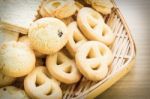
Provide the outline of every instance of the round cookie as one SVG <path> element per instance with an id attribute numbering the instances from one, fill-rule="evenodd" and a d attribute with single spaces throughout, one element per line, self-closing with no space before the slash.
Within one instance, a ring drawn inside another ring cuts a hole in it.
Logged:
<path id="1" fill-rule="evenodd" d="M 37 67 L 25 78 L 24 83 L 24 88 L 27 94 L 33 99 L 61 99 L 62 97 L 62 91 L 59 85 L 59 82 L 58 82 L 49 75 L 51 74 L 49 74 L 47 69 L 45 68 L 47 67 L 40 66 L 38 67 Z"/>
<path id="2" fill-rule="evenodd" d="M 42 5 L 41 9 L 40 10 L 40 14 L 44 17 L 52 16 L 55 17 L 62 19 L 65 18 L 72 16 L 76 11 L 75 1 L 73 0 L 46 0 Z"/>
<path id="3" fill-rule="evenodd" d="M 30 47 L 33 49 L 30 42 L 31 42 L 28 36 L 23 36 L 19 38 L 19 42 L 21 42 L 25 43 Z M 44 58 L 46 55 L 39 52 L 35 50 L 34 49 L 35 56 L 39 58 Z"/>
<path id="4" fill-rule="evenodd" d="M 13 86 L 8 86 L 6 87 L 0 88 L 0 99 L 30 99 L 23 90 L 20 89 Z"/>
<path id="5" fill-rule="evenodd" d="M 0 72 L 0 87 L 6 86 L 12 84 L 16 79 L 17 78 L 7 76 Z"/>
<path id="6" fill-rule="evenodd" d="M 106 44 L 107 45 L 111 45 L 113 42 L 115 38 L 115 37 L 111 30 L 109 26 L 104 23 L 104 20 L 102 16 L 100 15 L 102 14 L 100 14 L 94 10 L 88 7 L 85 7 L 81 9 L 78 14 L 77 19 L 78 25 L 81 30 L 86 37 L 90 40 L 94 40 L 102 42 Z"/>
<path id="7" fill-rule="evenodd" d="M 81 77 L 81 75 L 77 69 L 76 66 L 75 62 L 67 56 L 62 52 L 59 52 L 55 54 L 47 57 L 46 61 L 46 65 L 51 75 L 61 82 L 62 82 L 66 84 L 70 84 L 75 83 L 79 81 Z"/>
<path id="8" fill-rule="evenodd" d="M 19 42 L 11 41 L 12 42 L 7 42 L 3 43 L 3 44 L 0 48 L 0 69 L 2 73 L 8 76 L 13 77 L 19 77 L 24 76 L 31 72 L 32 70 L 35 66 L 35 56 L 33 52 L 30 48 L 30 47 L 23 43 Z"/>
<path id="9" fill-rule="evenodd" d="M 112 63 L 113 57 L 111 50 L 104 44 L 97 41 L 89 41 L 85 43 L 79 48 L 79 49 L 76 54 L 75 58 L 77 65 L 78 68 L 81 73 L 88 79 L 93 81 L 97 81 L 101 80 L 105 78 L 108 72 L 108 66 Z"/>
<path id="10" fill-rule="evenodd" d="M 68 32 L 67 27 L 61 20 L 55 18 L 49 17 L 50 18 L 46 17 L 48 18 L 43 18 L 36 21 L 30 26 L 29 33 L 28 32 L 29 38 L 30 40 L 33 48 L 37 51 L 44 54 L 53 54 L 57 52 L 64 47 L 68 40 L 68 36 L 69 36 Z"/>
<path id="11" fill-rule="evenodd" d="M 67 50 L 68 50 L 73 57 L 75 56 L 77 50 L 81 45 L 87 41 L 86 39 L 79 29 L 76 22 L 75 21 L 71 23 L 68 25 L 68 31 L 70 34 L 69 39 L 66 45 Z"/>

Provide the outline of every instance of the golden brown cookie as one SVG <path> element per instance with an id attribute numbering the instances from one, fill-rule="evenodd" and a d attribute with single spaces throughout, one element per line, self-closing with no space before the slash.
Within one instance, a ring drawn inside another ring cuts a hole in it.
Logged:
<path id="1" fill-rule="evenodd" d="M 76 22 L 75 21 L 71 23 L 68 25 L 68 31 L 70 34 L 69 39 L 66 45 L 67 50 L 68 50 L 73 57 L 75 56 L 77 49 L 81 46 L 83 46 L 81 45 L 87 41 L 86 39 L 78 27 Z"/>
<path id="2" fill-rule="evenodd" d="M 67 26 L 60 20 L 56 18 L 48 17 L 46 18 L 42 18 L 34 22 L 31 26 L 29 30 L 29 38 L 31 42 L 32 46 L 34 49 L 35 50 L 41 53 L 46 54 L 53 54 L 57 52 L 64 47 L 68 40 L 69 32 L 68 34 Z"/>
<path id="3" fill-rule="evenodd" d="M 105 78 L 108 72 L 108 66 L 112 63 L 113 57 L 111 50 L 104 44 L 97 41 L 89 41 L 85 43 L 84 43 L 79 49 L 76 54 L 75 58 L 76 60 L 77 66 L 80 72 L 88 79 L 93 81 L 97 81 L 101 80 Z"/>
<path id="4" fill-rule="evenodd" d="M 19 77 L 24 76 L 31 72 L 32 70 L 35 66 L 35 57 L 34 53 L 30 48 L 30 47 L 23 43 L 19 42 L 12 41 L 10 42 L 3 43 L 3 44 L 0 48 L 0 69 L 2 73 L 8 76 L 13 77 Z"/>
<path id="5" fill-rule="evenodd" d="M 61 82 L 68 84 L 70 84 L 75 83 L 79 81 L 81 77 L 81 75 L 77 69 L 76 66 L 75 62 L 67 56 L 62 52 L 59 52 L 53 55 L 48 56 L 46 60 L 46 65 L 51 75 Z"/>
<path id="6" fill-rule="evenodd" d="M 107 24 L 104 23 L 104 20 L 101 14 L 100 14 L 91 8 L 87 7 L 85 7 L 81 9 L 78 14 L 77 19 L 78 25 L 79 27 L 82 31 L 85 36 L 90 40 L 94 40 L 102 42 L 106 44 L 107 45 L 111 45 L 113 42 L 115 38 L 115 37 L 110 28 Z"/>
<path id="7" fill-rule="evenodd" d="M 37 67 L 25 78 L 24 83 L 24 88 L 27 94 L 33 99 L 61 99 L 62 97 L 62 91 L 60 87 L 58 82 L 56 80 L 52 78 L 48 72 L 48 71 L 45 67 L 41 66 Z"/>

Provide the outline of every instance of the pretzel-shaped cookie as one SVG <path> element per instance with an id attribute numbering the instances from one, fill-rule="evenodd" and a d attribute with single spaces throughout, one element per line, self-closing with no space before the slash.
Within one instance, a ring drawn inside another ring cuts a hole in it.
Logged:
<path id="1" fill-rule="evenodd" d="M 68 84 L 70 84 L 78 82 L 80 80 L 81 76 L 78 70 L 77 70 L 75 62 L 67 57 L 63 52 L 59 52 L 54 55 L 48 56 L 46 60 L 46 64 L 49 71 L 53 77 L 54 77 L 61 82 Z"/>
<path id="2" fill-rule="evenodd" d="M 31 71 L 33 72 L 31 73 L 25 78 L 24 83 L 24 87 L 26 92 L 31 98 L 36 99 L 61 99 L 62 97 L 62 91 L 59 86 L 59 83 L 57 81 L 50 77 L 50 76 L 47 69 L 45 67 L 39 66 L 40 67 L 36 67 L 35 70 Z"/>
<path id="3" fill-rule="evenodd" d="M 88 79 L 93 81 L 97 81 L 101 80 L 107 75 L 108 69 L 108 65 L 110 65 L 113 59 L 113 57 L 112 53 L 108 47 L 104 44 L 97 41 L 90 41 L 85 43 L 78 49 L 78 50 L 75 57 L 77 65 L 78 68 L 81 73 Z"/>
<path id="4" fill-rule="evenodd" d="M 68 41 L 66 45 L 67 50 L 71 53 L 70 54 L 74 57 L 77 50 L 85 41 L 86 43 L 86 39 L 81 32 L 78 27 L 76 22 L 73 22 L 68 25 L 68 30 L 70 34 L 69 40 Z"/>
<path id="5" fill-rule="evenodd" d="M 81 9 L 78 14 L 77 19 L 77 20 L 79 27 L 87 38 L 91 40 L 95 40 L 105 43 L 107 45 L 109 45 L 113 43 L 114 39 L 114 35 L 111 30 L 109 26 L 104 23 L 104 19 L 103 18 L 99 13 L 92 9 L 87 7 L 85 7 Z"/>

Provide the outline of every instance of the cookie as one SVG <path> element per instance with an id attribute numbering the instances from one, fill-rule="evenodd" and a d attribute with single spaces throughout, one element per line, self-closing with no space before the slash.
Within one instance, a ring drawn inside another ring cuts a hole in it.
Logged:
<path id="1" fill-rule="evenodd" d="M 23 90 L 20 89 L 13 86 L 8 86 L 6 87 L 0 88 L 0 99 L 30 99 Z"/>
<path id="2" fill-rule="evenodd" d="M 69 39 L 66 45 L 67 50 L 68 50 L 73 57 L 75 56 L 77 50 L 81 45 L 87 41 L 86 39 L 78 27 L 76 22 L 75 21 L 71 23 L 68 25 L 68 31 L 70 34 Z"/>
<path id="3" fill-rule="evenodd" d="M 75 58 L 77 65 L 77 66 L 79 70 L 84 76 L 85 77 L 90 80 L 94 81 L 98 81 L 104 79 L 106 76 L 108 72 L 108 66 L 112 63 L 113 57 L 111 50 L 104 44 L 97 41 L 89 41 L 85 43 L 79 48 L 79 49 L 76 54 Z"/>
<path id="4" fill-rule="evenodd" d="M 60 18 L 61 19 L 69 17 L 73 15 L 76 11 L 75 1 L 73 0 L 46 0 L 42 5 L 41 9 L 40 10 L 40 14 L 44 17 L 48 17 L 48 16 Z"/>
<path id="5" fill-rule="evenodd" d="M 62 91 L 60 87 L 58 82 L 53 78 L 52 78 L 48 72 L 48 71 L 45 67 L 41 66 L 37 67 L 25 78 L 24 83 L 24 88 L 27 94 L 33 99 L 61 99 L 62 97 Z"/>
<path id="6" fill-rule="evenodd" d="M 79 81 L 81 77 L 81 75 L 77 69 L 76 66 L 75 62 L 63 53 L 61 52 L 59 52 L 53 55 L 48 56 L 46 60 L 46 65 L 51 75 L 61 82 L 62 82 L 66 84 L 70 84 L 75 83 Z"/>
<path id="7" fill-rule="evenodd" d="M 69 32 L 68 34 L 67 26 L 60 20 L 56 18 L 48 17 L 46 18 L 42 18 L 34 22 L 31 26 L 29 30 L 29 35 L 28 35 L 32 45 L 33 49 L 41 53 L 46 54 L 53 54 L 57 52 L 64 47 L 68 40 Z"/>
<path id="8" fill-rule="evenodd" d="M 77 19 L 78 25 L 81 30 L 86 37 L 90 40 L 94 40 L 102 42 L 106 44 L 107 45 L 111 45 L 114 41 L 115 37 L 113 33 L 112 32 L 112 31 L 108 25 L 104 23 L 104 20 L 101 14 L 100 14 L 91 8 L 87 7 L 85 7 L 81 9 L 78 14 Z"/>
<path id="9" fill-rule="evenodd" d="M 30 47 L 32 48 L 30 49 L 33 49 L 34 51 L 35 56 L 38 58 L 42 58 L 46 57 L 46 55 L 39 52 L 35 50 L 33 48 L 31 45 L 31 43 L 29 42 L 31 42 L 28 36 L 23 36 L 19 38 L 19 42 L 22 42 L 26 44 Z"/>
<path id="10" fill-rule="evenodd" d="M 0 72 L 0 87 L 6 86 L 12 84 L 16 79 L 17 78 L 7 76 Z"/>
<path id="11" fill-rule="evenodd" d="M 35 66 L 35 57 L 34 53 L 26 44 L 19 42 L 12 41 L 10 42 L 3 43 L 3 44 L 0 48 L 0 69 L 2 73 L 8 76 L 13 77 L 19 77 L 24 76 L 31 72 L 32 70 Z"/>
<path id="12" fill-rule="evenodd" d="M 19 36 L 19 33 L 7 30 L 0 27 L 0 45 L 4 42 L 13 41 L 17 41 Z"/>

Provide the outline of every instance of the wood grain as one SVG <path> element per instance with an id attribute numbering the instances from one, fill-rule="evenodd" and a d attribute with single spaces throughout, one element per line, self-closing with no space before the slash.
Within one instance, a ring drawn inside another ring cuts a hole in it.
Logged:
<path id="1" fill-rule="evenodd" d="M 110 88 L 102 94 L 96 98 L 99 99 L 150 99 L 150 57 L 150 41 L 149 43 L 150 37 L 150 5 L 150 0 L 116 0 L 116 2 L 125 18 L 128 24 L 134 39 L 136 43 L 137 49 L 136 65 L 133 68 L 131 72 L 129 72 L 127 76 L 126 76 L 117 83 Z"/>

